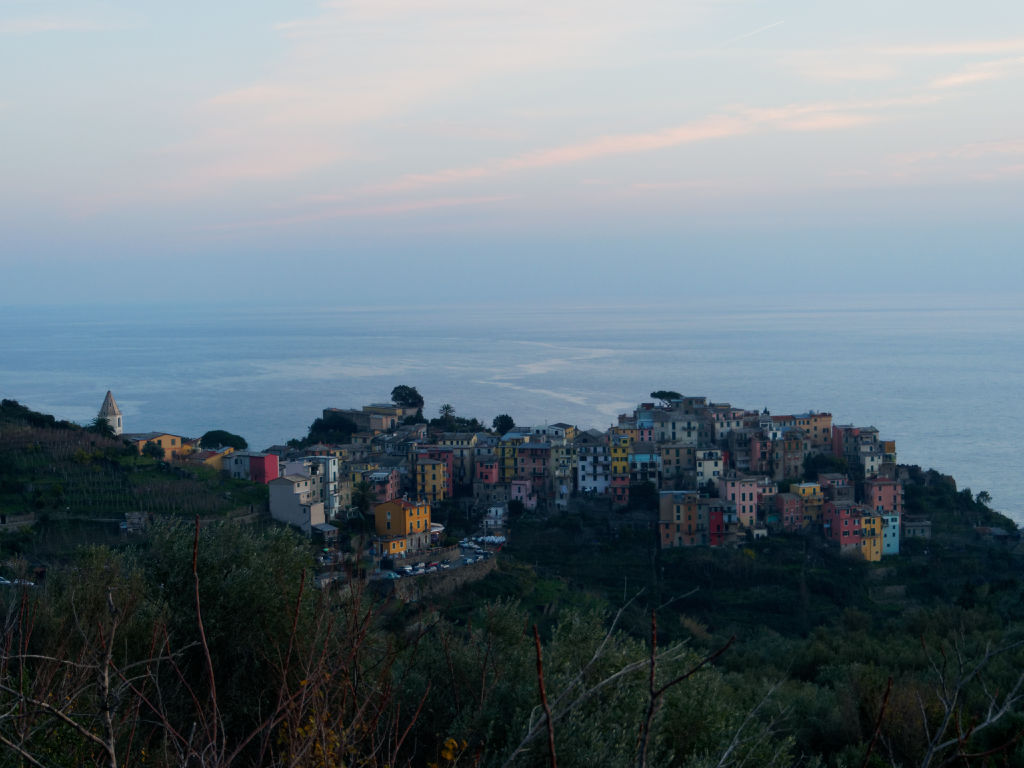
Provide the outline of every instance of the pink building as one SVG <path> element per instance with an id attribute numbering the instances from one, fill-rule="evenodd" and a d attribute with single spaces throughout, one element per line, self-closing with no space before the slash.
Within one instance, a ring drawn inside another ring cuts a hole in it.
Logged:
<path id="1" fill-rule="evenodd" d="M 732 475 L 724 478 L 719 485 L 719 498 L 735 503 L 737 519 L 740 525 L 747 528 L 753 527 L 757 518 L 759 488 L 758 477 Z"/>
<path id="2" fill-rule="evenodd" d="M 509 484 L 510 492 L 510 500 L 514 500 L 522 502 L 525 509 L 530 510 L 536 509 L 537 503 L 537 496 L 533 491 L 531 482 L 528 480 L 514 480 Z"/>
<path id="3" fill-rule="evenodd" d="M 549 484 L 551 464 L 551 443 L 536 443 L 530 442 L 519 445 L 516 457 L 516 469 L 514 478 L 518 480 L 530 480 L 534 488 L 539 492 L 543 492 Z"/>
<path id="4" fill-rule="evenodd" d="M 474 466 L 474 476 L 476 481 L 488 485 L 493 485 L 498 484 L 500 476 L 498 462 L 497 458 L 492 455 L 485 457 L 477 457 Z"/>
<path id="5" fill-rule="evenodd" d="M 846 501 L 835 502 L 829 501 L 823 505 L 823 533 L 828 540 L 839 546 L 841 552 L 860 552 L 863 538 L 861 526 L 861 517 L 864 510 L 862 506 Z"/>
<path id="6" fill-rule="evenodd" d="M 903 487 L 901 481 L 879 478 L 868 478 L 864 482 L 864 503 L 875 511 L 898 515 L 902 514 L 903 508 Z"/>
<path id="7" fill-rule="evenodd" d="M 398 498 L 400 494 L 401 482 L 401 475 L 397 469 L 379 470 L 368 472 L 366 476 L 366 481 L 370 483 L 376 495 L 376 499 L 378 503 L 382 503 L 393 500 Z"/>

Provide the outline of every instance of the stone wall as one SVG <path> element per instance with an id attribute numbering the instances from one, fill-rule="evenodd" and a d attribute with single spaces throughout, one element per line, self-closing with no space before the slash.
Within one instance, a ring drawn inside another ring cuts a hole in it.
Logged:
<path id="1" fill-rule="evenodd" d="M 481 561 L 445 571 L 403 578 L 393 582 L 395 596 L 405 601 L 416 601 L 450 594 L 466 584 L 480 580 L 496 568 L 496 557 L 491 557 Z"/>

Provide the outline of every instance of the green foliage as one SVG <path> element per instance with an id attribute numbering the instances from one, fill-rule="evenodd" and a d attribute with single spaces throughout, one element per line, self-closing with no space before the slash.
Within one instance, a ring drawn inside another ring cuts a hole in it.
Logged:
<path id="1" fill-rule="evenodd" d="M 165 457 L 165 450 L 158 442 L 147 442 L 142 449 L 142 455 L 158 461 L 163 461 Z"/>
<path id="2" fill-rule="evenodd" d="M 373 486 L 368 482 L 364 480 L 354 484 L 351 497 L 352 501 L 352 506 L 362 515 L 368 514 L 377 500 L 376 493 Z"/>
<path id="3" fill-rule="evenodd" d="M 634 509 L 648 511 L 657 511 L 659 502 L 659 495 L 658 490 L 654 483 L 645 480 L 645 482 L 632 484 L 629 491 L 629 506 Z"/>
<path id="4" fill-rule="evenodd" d="M 482 424 L 476 419 L 465 419 L 460 416 L 453 416 L 446 419 L 430 419 L 430 428 L 446 432 L 482 432 L 484 428 Z"/>
<path id="5" fill-rule="evenodd" d="M 54 416 L 34 411 L 12 399 L 2 399 L 0 403 L 0 423 L 21 424 L 38 428 L 48 428 L 64 430 L 78 430 L 82 428 L 77 425 L 65 420 L 57 420 Z"/>
<path id="6" fill-rule="evenodd" d="M 392 402 L 399 406 L 406 408 L 411 408 L 422 409 L 424 402 L 423 398 L 414 386 L 402 385 L 397 385 L 391 392 L 391 398 Z"/>
<path id="7" fill-rule="evenodd" d="M 424 418 L 421 407 L 415 413 L 405 417 L 402 422 L 403 425 L 408 425 L 424 424 L 428 421 Z"/>
<path id="8" fill-rule="evenodd" d="M 261 532 L 231 524 L 214 524 L 200 529 L 197 567 L 202 618 L 216 675 L 218 695 L 225 713 L 225 730 L 237 737 L 255 726 L 271 692 L 266 684 L 277 677 L 276 668 L 284 661 L 292 622 L 297 620 L 301 637 L 312 634 L 314 594 L 308 585 L 313 563 L 307 543 L 285 528 Z M 148 582 L 159 585 L 160 604 L 167 618 L 167 631 L 173 648 L 182 653 L 181 672 L 192 685 L 201 685 L 205 669 L 196 619 L 195 587 L 192 572 L 194 526 L 182 521 L 166 521 L 154 526 L 144 564 Z M 179 690 L 170 678 L 164 682 L 170 689 Z"/>
<path id="9" fill-rule="evenodd" d="M 289 445 L 294 445 L 298 447 L 304 447 L 318 443 L 337 444 L 348 443 L 354 433 L 358 432 L 358 426 L 349 418 L 338 412 L 326 411 L 324 416 L 316 418 L 310 426 L 306 438 L 298 441 L 289 441 Z"/>
<path id="10" fill-rule="evenodd" d="M 500 414 L 493 419 L 492 424 L 492 429 L 500 435 L 504 435 L 515 427 L 515 423 L 511 416 L 507 414 Z"/>
<path id="11" fill-rule="evenodd" d="M 107 418 L 98 416 L 85 428 L 90 432 L 112 439 L 116 437 L 115 432 Z"/>
<path id="12" fill-rule="evenodd" d="M 843 458 L 826 453 L 808 455 L 804 460 L 804 470 L 803 481 L 808 482 L 816 482 L 820 473 L 835 473 L 848 474 L 849 470 L 848 462 Z"/>
<path id="13" fill-rule="evenodd" d="M 247 441 L 241 436 L 222 430 L 210 430 L 203 434 L 199 441 L 204 448 L 213 449 L 230 447 L 236 450 L 244 450 L 248 448 Z"/>

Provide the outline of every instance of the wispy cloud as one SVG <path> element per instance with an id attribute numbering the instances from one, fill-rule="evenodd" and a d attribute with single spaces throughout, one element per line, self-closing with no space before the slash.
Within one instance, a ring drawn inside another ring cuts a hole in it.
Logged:
<path id="1" fill-rule="evenodd" d="M 549 148 L 491 160 L 478 164 L 440 170 L 431 173 L 407 175 L 396 180 L 363 191 L 375 194 L 400 192 L 441 185 L 472 181 L 504 174 L 562 166 L 607 157 L 657 151 L 694 143 L 728 138 L 766 129 L 790 131 L 831 131 L 862 125 L 882 119 L 885 111 L 896 108 L 915 107 L 935 103 L 939 99 L 934 96 L 847 102 L 829 102 L 787 105 L 776 108 L 737 108 L 731 112 L 652 132 L 606 135 L 578 143 Z"/>
<path id="2" fill-rule="evenodd" d="M 743 34 L 737 36 L 725 41 L 722 45 L 727 46 L 732 44 L 752 37 L 760 34 L 766 31 L 784 24 L 784 20 L 780 20 Z"/>
<path id="3" fill-rule="evenodd" d="M 971 55 L 989 55 L 1024 51 L 1024 38 L 1006 38 L 994 40 L 951 41 L 935 43 L 896 45 L 878 47 L 874 49 L 876 53 L 883 55 L 900 56 L 931 57 L 941 57 Z"/>
<path id="4" fill-rule="evenodd" d="M 969 64 L 958 72 L 937 79 L 932 82 L 932 88 L 950 88 L 982 82 L 1006 78 L 1024 73 L 1024 57 L 1012 57 Z"/>
<path id="5" fill-rule="evenodd" d="M 664 149 L 689 143 L 733 136 L 750 131 L 752 126 L 744 120 L 728 116 L 717 116 L 654 132 L 601 136 L 584 142 L 529 152 L 509 157 L 499 158 L 476 165 L 442 170 L 426 174 L 410 174 L 390 183 L 373 188 L 374 192 L 395 192 L 476 179 L 514 172 L 560 166 L 605 157 Z"/>

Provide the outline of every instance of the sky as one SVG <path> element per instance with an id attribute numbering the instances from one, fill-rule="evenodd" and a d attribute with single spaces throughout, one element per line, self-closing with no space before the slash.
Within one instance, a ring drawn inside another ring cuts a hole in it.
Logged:
<path id="1" fill-rule="evenodd" d="M 373 0 L 138 3 L 114 1 L 0 0 L 0 303 L 298 303 L 367 305 L 503 298 L 632 301 L 801 293 L 1012 292 L 1024 290 L 1021 251 L 1024 190 L 1024 3 L 1001 0 L 863 0 L 857 3 L 736 0 L 486 0 Z"/>

